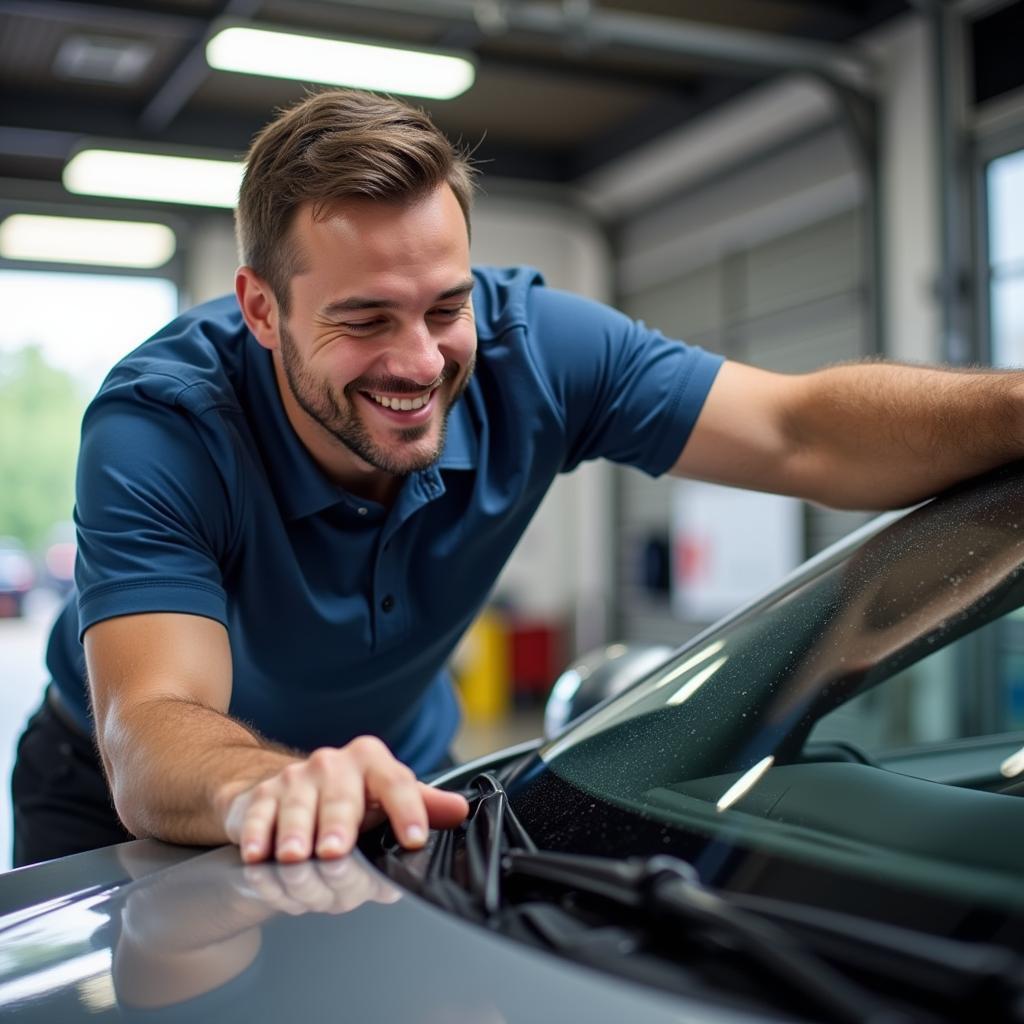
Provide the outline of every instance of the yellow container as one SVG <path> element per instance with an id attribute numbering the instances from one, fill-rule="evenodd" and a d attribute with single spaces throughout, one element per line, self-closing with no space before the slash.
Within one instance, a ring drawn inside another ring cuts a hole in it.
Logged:
<path id="1" fill-rule="evenodd" d="M 501 616 L 491 608 L 485 608 L 467 632 L 455 656 L 454 665 L 466 721 L 474 724 L 494 722 L 507 714 L 511 703 L 511 678 L 508 637 Z"/>

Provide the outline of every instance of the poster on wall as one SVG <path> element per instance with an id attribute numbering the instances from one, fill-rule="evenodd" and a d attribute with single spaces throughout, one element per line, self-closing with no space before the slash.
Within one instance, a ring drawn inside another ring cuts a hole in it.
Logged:
<path id="1" fill-rule="evenodd" d="M 673 484 L 672 543 L 672 606 L 676 617 L 689 622 L 711 622 L 751 599 L 778 582 L 803 560 L 803 504 L 797 499 L 740 490 L 694 481 L 678 481 Z"/>

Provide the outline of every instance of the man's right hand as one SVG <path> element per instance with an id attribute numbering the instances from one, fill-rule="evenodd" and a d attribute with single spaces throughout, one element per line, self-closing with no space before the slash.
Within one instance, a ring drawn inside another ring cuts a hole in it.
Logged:
<path id="1" fill-rule="evenodd" d="M 236 783 L 221 788 L 215 801 L 228 838 L 239 846 L 243 860 L 250 863 L 273 859 L 283 862 L 302 861 L 314 855 L 324 859 L 341 858 L 351 852 L 360 831 L 388 819 L 400 843 L 407 848 L 419 848 L 426 840 L 428 827 L 449 828 L 459 824 L 468 814 L 468 804 L 461 795 L 438 790 L 417 781 L 411 769 L 395 759 L 383 742 L 374 737 L 362 736 L 339 748 L 319 748 L 305 759 L 293 761 L 268 778 L 240 790 Z"/>
<path id="2" fill-rule="evenodd" d="M 401 843 L 409 848 L 423 845 L 428 827 L 454 827 L 466 817 L 469 808 L 463 797 L 424 786 L 377 738 L 362 736 L 341 748 L 322 748 L 303 758 L 269 743 L 228 714 L 232 687 L 231 653 L 226 629 L 213 619 L 177 613 L 149 613 L 103 620 L 85 631 L 84 638 L 98 742 L 118 814 L 133 835 L 186 844 L 219 845 L 228 840 L 241 847 L 243 861 L 301 861 L 313 856 L 339 858 L 351 852 L 359 831 L 389 818 Z"/>

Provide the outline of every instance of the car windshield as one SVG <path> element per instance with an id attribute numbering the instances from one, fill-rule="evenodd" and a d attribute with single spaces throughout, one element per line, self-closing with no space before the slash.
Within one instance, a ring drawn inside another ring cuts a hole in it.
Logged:
<path id="1" fill-rule="evenodd" d="M 699 636 L 618 698 L 598 708 L 538 752 L 551 774 L 601 801 L 663 824 L 851 872 L 1024 908 L 1019 852 L 1024 846 L 1024 799 L 982 790 L 1013 789 L 1024 734 L 965 739 L 942 717 L 975 682 L 969 661 L 957 653 L 983 630 L 1024 631 L 1024 473 L 1019 465 L 964 486 L 906 514 L 883 517 L 804 566 L 776 591 Z"/>

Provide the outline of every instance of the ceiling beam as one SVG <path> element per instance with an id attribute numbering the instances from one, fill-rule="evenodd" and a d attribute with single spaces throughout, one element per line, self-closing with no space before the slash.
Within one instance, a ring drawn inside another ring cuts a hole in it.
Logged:
<path id="1" fill-rule="evenodd" d="M 146 10 L 133 3 L 120 4 L 111 0 L 100 0 L 96 2 L 77 2 L 73 0 L 0 0 L 0 14 L 59 22 L 87 32 L 86 26 L 94 22 L 96 30 L 106 31 L 114 27 L 122 31 L 167 32 L 185 32 L 197 30 L 205 24 L 205 19 L 191 15 L 165 11 Z"/>
<path id="2" fill-rule="evenodd" d="M 206 78 L 210 71 L 205 55 L 205 47 L 216 20 L 220 18 L 236 18 L 244 20 L 255 14 L 261 5 L 261 0 L 226 0 L 212 18 L 193 34 L 193 38 L 178 63 L 168 75 L 164 83 L 151 98 L 139 116 L 139 128 L 148 135 L 154 135 L 165 129 L 179 114 Z"/>
<path id="3" fill-rule="evenodd" d="M 17 102 L 0 96 L 0 154 L 8 151 L 2 147 L 10 146 L 10 155 L 53 157 L 64 143 L 78 145 L 85 139 L 113 142 L 120 140 L 138 143 L 137 111 L 128 102 L 115 105 L 107 101 L 62 98 L 58 103 L 48 95 L 19 96 Z M 225 155 L 245 153 L 253 133 L 263 126 L 265 119 L 255 115 L 247 116 L 226 112 L 184 113 L 153 141 L 169 147 L 216 151 Z"/>
<path id="4" fill-rule="evenodd" d="M 0 154 L 7 156 L 47 160 L 66 160 L 80 136 L 72 131 L 8 126 L 0 125 Z"/>
<path id="5" fill-rule="evenodd" d="M 573 149 L 573 178 L 580 178 L 621 157 L 641 148 L 700 115 L 715 106 L 742 94 L 754 86 L 749 81 L 734 79 L 714 79 L 685 99 L 661 94 L 640 110 Z"/>
<path id="6" fill-rule="evenodd" d="M 607 87 L 613 83 L 617 87 L 631 87 L 667 93 L 682 99 L 692 98 L 698 91 L 697 76 L 690 71 L 644 70 L 633 67 L 622 68 L 596 65 L 593 61 L 584 63 L 555 55 L 531 55 L 521 52 L 507 53 L 486 47 L 486 39 L 469 44 L 442 44 L 441 48 L 471 50 L 475 51 L 478 65 L 485 68 L 508 70 L 518 73 L 537 74 L 589 86 Z"/>
<path id="7" fill-rule="evenodd" d="M 32 160 L 38 171 L 57 180 L 61 167 L 85 140 L 130 147 L 139 141 L 134 112 L 127 104 L 116 109 L 107 103 L 81 102 L 55 104 L 47 98 L 34 98 L 8 104 L 0 100 L 0 174 L 11 174 L 12 161 L 20 167 Z M 265 124 L 263 118 L 234 115 L 226 112 L 200 114 L 184 112 L 154 142 L 159 146 L 200 155 L 240 159 L 249 148 L 251 137 Z M 574 176 L 570 150 L 517 144 L 501 144 L 484 137 L 473 149 L 473 160 L 487 173 L 509 178 L 563 182 Z"/>
<path id="8" fill-rule="evenodd" d="M 555 38 L 584 53 L 602 49 L 620 49 L 696 59 L 736 72 L 806 72 L 861 92 L 871 92 L 872 70 L 867 58 L 851 48 L 788 36 L 717 26 L 679 19 L 595 9 L 585 0 L 560 5 L 526 1 L 512 3 L 472 0 L 320 0 L 324 5 L 337 9 L 369 9 L 398 16 L 414 14 L 452 21 L 474 23 L 493 35 L 521 32 Z"/>

